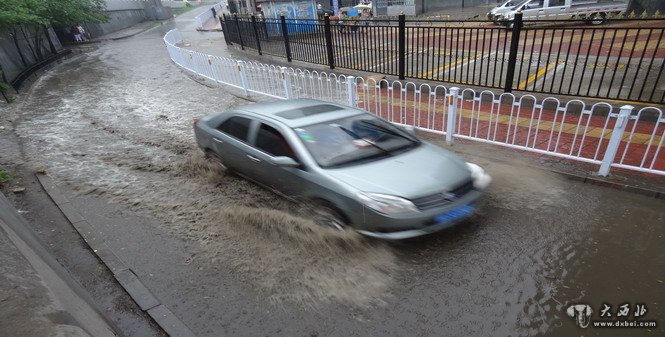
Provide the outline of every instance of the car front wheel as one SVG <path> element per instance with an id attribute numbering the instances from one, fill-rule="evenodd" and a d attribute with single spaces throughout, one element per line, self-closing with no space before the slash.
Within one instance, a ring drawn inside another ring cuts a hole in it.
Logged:
<path id="1" fill-rule="evenodd" d="M 338 230 L 344 230 L 348 225 L 347 221 L 344 218 L 340 213 L 328 206 L 324 205 L 315 205 L 313 211 L 313 220 L 315 224 L 325 227 L 332 228 Z"/>

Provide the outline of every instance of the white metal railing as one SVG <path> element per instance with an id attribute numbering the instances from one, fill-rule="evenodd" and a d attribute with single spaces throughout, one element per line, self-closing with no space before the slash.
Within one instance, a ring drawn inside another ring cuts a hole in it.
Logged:
<path id="1" fill-rule="evenodd" d="M 225 2 L 224 1 L 219 3 L 218 3 L 213 6 L 209 9 L 201 13 L 195 17 L 195 20 L 197 24 L 197 29 L 204 29 L 204 26 L 208 21 L 212 19 L 216 19 L 215 15 L 213 14 L 213 10 L 214 8 L 214 13 L 218 13 L 217 14 L 221 13 Z"/>
<path id="2" fill-rule="evenodd" d="M 532 95 L 517 96 L 510 93 L 497 94 L 489 90 L 480 91 L 409 82 L 380 80 L 283 67 L 216 56 L 181 48 L 182 38 L 178 30 L 171 30 L 163 37 L 171 59 L 182 68 L 215 83 L 236 88 L 246 95 L 256 94 L 279 99 L 314 98 L 362 108 L 397 124 L 413 126 L 424 131 L 445 135 L 447 141 L 452 142 L 455 138 L 472 140 L 599 165 L 599 174 L 605 176 L 614 167 L 661 175 L 665 175 L 665 151 L 662 151 L 665 137 L 665 116 L 660 108 L 648 107 L 637 110 L 627 104 L 619 109 L 603 101 L 590 106 L 577 99 L 564 102 L 551 96 L 540 100 Z"/>

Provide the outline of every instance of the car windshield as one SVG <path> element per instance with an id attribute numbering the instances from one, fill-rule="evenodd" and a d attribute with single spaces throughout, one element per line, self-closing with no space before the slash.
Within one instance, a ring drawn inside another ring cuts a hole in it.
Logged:
<path id="1" fill-rule="evenodd" d="M 390 156 L 419 145 L 420 141 L 406 132 L 383 120 L 368 114 L 362 114 L 341 119 L 315 124 L 294 129 L 298 136 L 321 167 L 328 168 L 350 165 Z"/>

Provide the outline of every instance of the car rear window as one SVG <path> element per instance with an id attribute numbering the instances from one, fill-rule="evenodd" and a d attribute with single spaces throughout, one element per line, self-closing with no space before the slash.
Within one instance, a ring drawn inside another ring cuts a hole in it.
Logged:
<path id="1" fill-rule="evenodd" d="M 343 108 L 334 105 L 328 104 L 323 104 L 319 105 L 309 106 L 303 108 L 287 110 L 282 112 L 277 113 L 274 115 L 287 119 L 296 119 L 322 113 L 330 112 L 339 110 L 343 110 Z"/>
<path id="2" fill-rule="evenodd" d="M 236 116 L 234 116 L 223 122 L 218 128 L 218 130 L 231 136 L 246 142 L 248 133 L 251 120 L 247 118 Z"/>

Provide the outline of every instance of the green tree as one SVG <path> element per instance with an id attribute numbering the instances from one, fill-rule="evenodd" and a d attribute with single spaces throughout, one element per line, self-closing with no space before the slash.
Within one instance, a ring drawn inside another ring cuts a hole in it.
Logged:
<path id="1" fill-rule="evenodd" d="M 18 40 L 18 33 L 17 29 L 24 24 L 39 22 L 40 18 L 36 14 L 31 12 L 26 4 L 26 0 L 19 0 L 15 1 L 9 0 L 0 0 L 0 30 L 7 30 L 12 38 L 22 63 L 25 68 L 29 65 L 23 52 Z"/>
<path id="2" fill-rule="evenodd" d="M 105 11 L 105 0 L 0 0 L 0 30 L 5 29 L 9 31 L 19 52 L 23 65 L 27 67 L 28 63 L 20 48 L 18 40 L 19 31 L 26 41 L 35 61 L 42 60 L 41 45 L 45 36 L 52 54 L 57 52 L 48 32 L 49 27 L 65 27 L 72 26 L 82 23 L 96 23 L 108 21 L 108 17 Z M 28 41 L 28 36 L 25 29 L 33 29 L 33 41 Z"/>
<path id="3" fill-rule="evenodd" d="M 36 0 L 45 4 L 44 10 L 37 15 L 46 19 L 49 25 L 56 27 L 65 27 L 75 25 L 81 23 L 99 23 L 108 21 L 108 16 L 105 11 L 106 8 L 104 0 L 52 0 L 42 1 Z"/>

